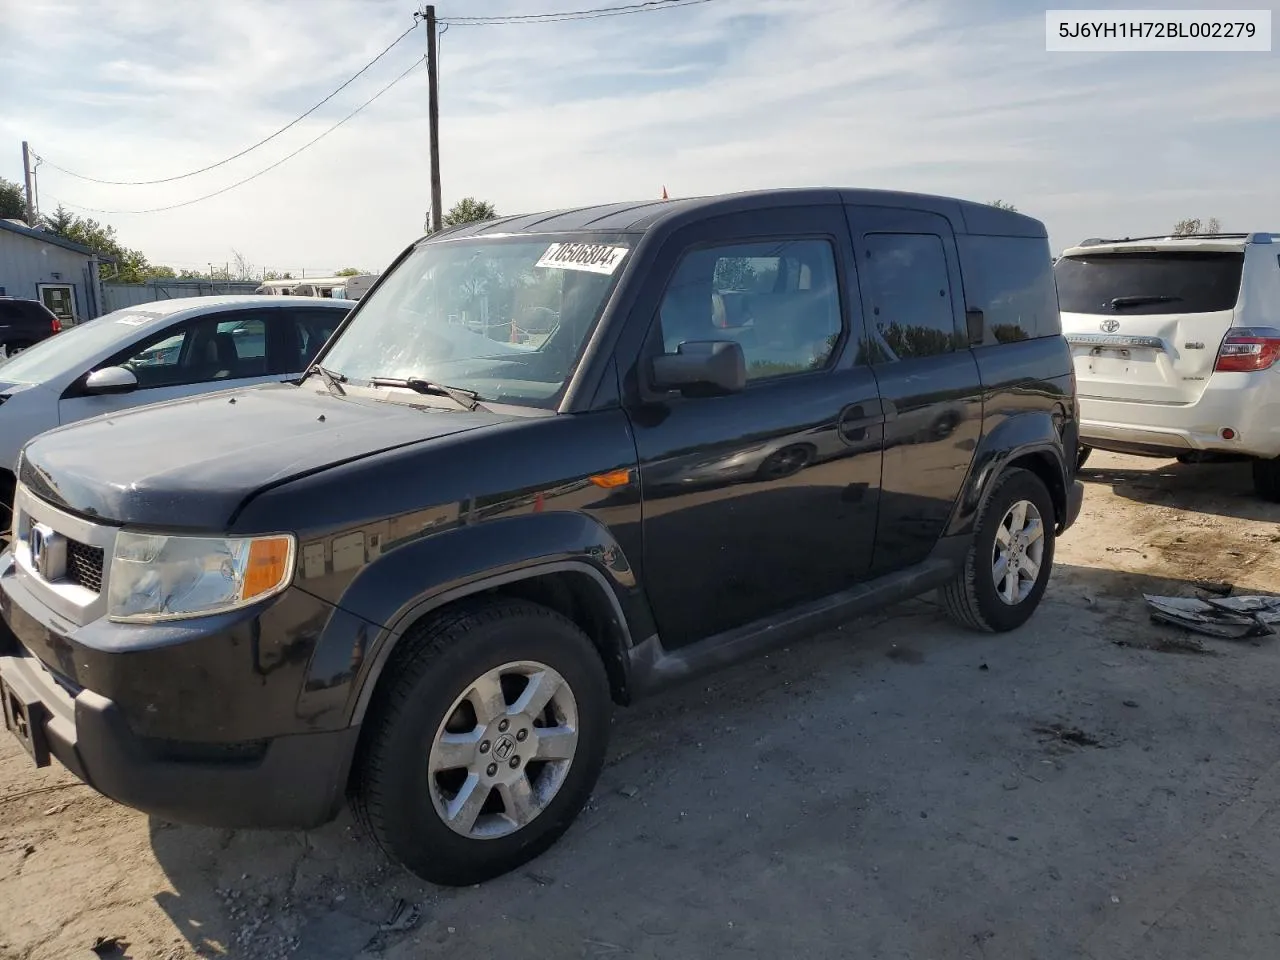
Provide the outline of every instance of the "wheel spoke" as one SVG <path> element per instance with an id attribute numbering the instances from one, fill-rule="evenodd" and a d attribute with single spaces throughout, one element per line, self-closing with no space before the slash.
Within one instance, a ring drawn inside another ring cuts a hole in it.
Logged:
<path id="1" fill-rule="evenodd" d="M 995 539 L 999 545 L 1007 549 L 1010 545 L 1012 539 L 1012 535 L 1009 529 L 1002 523 L 997 528 Z"/>
<path id="2" fill-rule="evenodd" d="M 1004 598 L 1008 603 L 1012 604 L 1016 603 L 1018 599 L 1019 579 L 1015 571 L 1008 571 L 1003 581 L 1004 586 L 1002 592 Z"/>
<path id="3" fill-rule="evenodd" d="M 505 809 L 506 816 L 518 827 L 526 825 L 538 812 L 536 799 L 527 775 L 521 771 L 521 775 L 509 783 L 498 784 L 497 788 Z"/>
<path id="4" fill-rule="evenodd" d="M 994 564 L 992 574 L 997 587 L 1004 582 L 1008 575 L 1009 571 L 1009 559 L 1007 553 L 1000 556 L 999 560 Z"/>
<path id="5" fill-rule="evenodd" d="M 1044 527 L 1042 521 L 1038 519 L 1032 519 L 1025 530 L 1026 539 L 1029 545 L 1041 539 L 1044 534 Z"/>
<path id="6" fill-rule="evenodd" d="M 460 833 L 467 834 L 471 832 L 492 788 L 481 784 L 478 775 L 472 773 L 466 779 L 455 798 L 448 805 L 447 818 L 451 826 Z"/>
<path id="7" fill-rule="evenodd" d="M 478 727 L 472 731 L 464 733 L 443 733 L 431 753 L 430 763 L 432 772 L 437 772 L 468 767 L 475 759 L 477 746 L 484 734 L 484 728 Z"/>
<path id="8" fill-rule="evenodd" d="M 1010 526 L 1013 531 L 1018 532 L 1023 531 L 1026 526 L 1027 520 L 1027 501 L 1020 501 L 1015 504 L 1010 512 L 1011 521 Z"/>
<path id="9" fill-rule="evenodd" d="M 492 672 L 476 680 L 468 697 L 476 713 L 478 721 L 482 725 L 489 723 L 507 713 L 507 706 L 497 672 Z"/>
<path id="10" fill-rule="evenodd" d="M 1021 570 L 1033 584 L 1038 578 L 1040 570 L 1040 565 L 1029 556 L 1024 556 L 1020 565 Z"/>
<path id="11" fill-rule="evenodd" d="M 568 727 L 557 727 L 553 728 L 538 728 L 537 733 L 537 741 L 534 759 L 543 760 L 568 760 L 573 758 L 575 752 L 578 735 L 577 731 Z"/>
<path id="12" fill-rule="evenodd" d="M 550 670 L 543 670 L 530 676 L 526 688 L 511 709 L 511 713 L 520 713 L 532 718 L 538 717 L 545 709 L 557 692 L 562 682 L 558 674 Z"/>

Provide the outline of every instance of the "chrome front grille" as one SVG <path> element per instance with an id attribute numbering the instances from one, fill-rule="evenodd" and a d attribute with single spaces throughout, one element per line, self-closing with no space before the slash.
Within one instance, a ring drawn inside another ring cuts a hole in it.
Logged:
<path id="1" fill-rule="evenodd" d="M 103 548 L 96 547 L 73 540 L 68 540 L 66 554 L 66 579 L 96 593 L 101 593 L 105 552 Z"/>
<path id="2" fill-rule="evenodd" d="M 105 615 L 110 559 L 114 552 L 116 529 L 66 512 L 38 497 L 20 481 L 15 492 L 12 548 L 18 580 L 37 599 L 51 610 L 75 624 L 84 625 Z"/>

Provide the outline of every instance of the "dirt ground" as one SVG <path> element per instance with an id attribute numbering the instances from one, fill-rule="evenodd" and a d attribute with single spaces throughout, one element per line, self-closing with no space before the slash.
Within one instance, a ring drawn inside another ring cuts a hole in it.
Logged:
<path id="1" fill-rule="evenodd" d="M 346 819 L 308 835 L 204 830 L 162 824 L 103 800 L 56 767 L 35 772 L 8 737 L 0 737 L 0 957 L 36 960 L 107 956 L 170 960 L 199 957 L 410 960 L 451 948 L 466 956 L 656 958 L 739 956 L 996 960 L 1271 958 L 1280 955 L 1280 648 L 1275 641 L 1199 640 L 1147 619 L 1142 592 L 1196 594 L 1194 581 L 1227 581 L 1245 593 L 1280 589 L 1280 508 L 1254 499 L 1245 465 L 1191 466 L 1096 454 L 1084 472 L 1088 488 L 1082 519 L 1063 540 L 1046 602 L 1028 626 L 1009 636 L 978 636 L 952 628 L 927 601 L 914 601 L 619 713 L 609 762 L 590 807 L 557 847 L 525 869 L 476 889 L 431 889 L 384 862 Z M 99 937 L 121 942 L 92 952 Z"/>

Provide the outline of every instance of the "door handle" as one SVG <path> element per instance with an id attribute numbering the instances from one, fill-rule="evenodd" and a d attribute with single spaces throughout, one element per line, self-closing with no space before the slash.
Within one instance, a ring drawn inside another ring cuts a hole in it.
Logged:
<path id="1" fill-rule="evenodd" d="M 874 426 L 883 425 L 886 419 L 885 409 L 880 397 L 850 404 L 842 410 L 838 426 L 840 437 L 847 443 L 860 443 L 867 439 L 868 430 Z"/>

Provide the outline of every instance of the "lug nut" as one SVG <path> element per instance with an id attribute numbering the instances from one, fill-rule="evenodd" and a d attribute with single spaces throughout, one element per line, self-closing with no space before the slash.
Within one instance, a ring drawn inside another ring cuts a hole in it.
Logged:
<path id="1" fill-rule="evenodd" d="M 516 734 L 516 738 L 518 742 L 523 742 L 527 739 L 528 735 L 528 729 L 522 729 Z"/>
<path id="2" fill-rule="evenodd" d="M 479 747 L 479 751 L 483 754 L 488 752 L 491 746 L 490 742 L 486 740 L 482 742 Z"/>
<path id="3" fill-rule="evenodd" d="M 509 725 L 508 721 L 504 719 L 499 724 L 498 728 L 500 732 L 504 732 L 508 729 Z"/>
<path id="4" fill-rule="evenodd" d="M 491 764 L 486 768 L 487 775 L 491 777 L 496 775 L 498 769 L 497 764 Z"/>
<path id="5" fill-rule="evenodd" d="M 508 765 L 513 769 L 519 768 L 520 762 L 520 758 L 518 755 L 512 757 Z"/>

